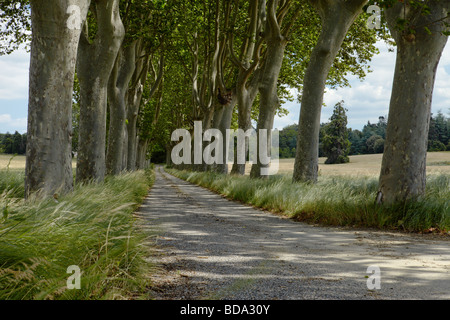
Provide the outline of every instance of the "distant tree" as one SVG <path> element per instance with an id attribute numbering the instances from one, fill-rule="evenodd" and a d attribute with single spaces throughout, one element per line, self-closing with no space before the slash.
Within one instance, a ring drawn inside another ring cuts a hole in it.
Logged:
<path id="1" fill-rule="evenodd" d="M 0 135 L 0 153 L 25 155 L 26 149 L 26 134 L 23 135 L 16 131 L 15 130 L 15 134 L 11 134 L 8 132 L 5 134 Z"/>
<path id="2" fill-rule="evenodd" d="M 377 139 L 374 144 L 373 149 L 374 149 L 374 153 L 379 154 L 384 152 L 384 149 L 385 141 L 382 137 L 381 139 Z"/>
<path id="3" fill-rule="evenodd" d="M 364 144 L 362 132 L 359 130 L 355 130 L 349 129 L 348 136 L 349 134 L 349 140 L 351 144 L 350 153 L 350 155 L 356 155 L 363 154 L 364 152 Z"/>
<path id="4" fill-rule="evenodd" d="M 8 131 L 3 137 L 2 142 L 3 148 L 5 153 L 8 154 L 12 154 L 13 150 L 13 143 L 12 136 Z"/>
<path id="5" fill-rule="evenodd" d="M 441 141 L 435 140 L 431 140 L 433 141 L 429 141 L 428 147 L 428 151 L 431 152 L 435 152 L 446 151 L 447 148 L 445 144 L 444 145 Z"/>
<path id="6" fill-rule="evenodd" d="M 335 105 L 333 113 L 330 119 L 332 121 L 324 127 L 323 148 L 324 153 L 327 157 L 326 164 L 349 163 L 350 142 L 348 138 L 347 121 L 346 110 L 343 105 L 345 101 L 341 101 Z"/>
<path id="7" fill-rule="evenodd" d="M 24 146 L 22 140 L 22 136 L 19 132 L 15 131 L 14 135 L 12 137 L 12 154 L 23 154 L 24 152 Z"/>
<path id="8" fill-rule="evenodd" d="M 445 145 L 449 142 L 450 134 L 449 129 L 449 119 L 446 119 L 445 115 L 440 111 L 438 111 L 435 121 L 436 129 L 438 137 L 438 140 Z"/>
<path id="9" fill-rule="evenodd" d="M 286 127 L 281 130 L 279 135 L 280 139 L 280 158 L 291 158 L 295 157 L 295 153 L 297 141 L 297 138 L 298 126 L 294 124 Z"/>
<path id="10" fill-rule="evenodd" d="M 431 115 L 430 120 L 430 125 L 428 137 L 428 151 L 432 152 L 437 151 L 444 151 L 448 148 L 445 146 L 450 143 L 450 118 L 446 118 L 444 114 L 439 110 L 436 116 Z"/>
<path id="11" fill-rule="evenodd" d="M 367 138 L 366 145 L 367 151 L 369 154 L 382 153 L 384 148 L 384 140 L 381 136 L 377 135 L 372 135 L 368 140 Z M 382 144 L 383 148 L 379 148 Z"/>

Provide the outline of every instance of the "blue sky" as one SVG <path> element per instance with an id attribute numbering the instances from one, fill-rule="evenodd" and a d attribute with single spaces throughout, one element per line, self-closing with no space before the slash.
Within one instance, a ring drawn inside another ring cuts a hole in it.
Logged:
<path id="1" fill-rule="evenodd" d="M 338 102 L 344 99 L 350 128 L 361 129 L 369 121 L 373 123 L 378 121 L 378 117 L 388 114 L 389 105 L 395 61 L 395 52 L 388 52 L 385 43 L 379 43 L 380 54 L 374 57 L 371 63 L 372 72 L 362 82 L 354 77 L 350 77 L 351 88 L 342 88 L 335 90 L 329 90 L 325 95 L 324 100 L 327 106 L 322 113 L 322 122 L 326 122 L 331 117 L 333 106 Z M 9 56 L 0 56 L 0 133 L 19 131 L 25 134 L 27 125 L 28 83 L 29 54 L 23 51 L 18 51 Z M 450 47 L 447 46 L 442 57 L 438 70 L 433 99 L 433 114 L 441 110 L 447 115 L 450 111 Z M 289 115 L 282 118 L 276 118 L 274 126 L 279 129 L 291 124 L 298 123 L 300 106 L 298 102 L 294 101 L 283 106 L 289 110 Z"/>

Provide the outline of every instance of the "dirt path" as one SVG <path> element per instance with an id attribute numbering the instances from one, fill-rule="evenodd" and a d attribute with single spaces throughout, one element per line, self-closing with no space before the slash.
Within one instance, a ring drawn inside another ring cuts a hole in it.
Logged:
<path id="1" fill-rule="evenodd" d="M 209 299 L 287 300 L 292 299 L 450 299 L 450 242 L 445 239 L 426 236 L 318 227 L 296 222 L 225 199 L 209 191 L 176 178 L 164 172 L 162 168 L 157 168 L 155 184 L 140 213 L 150 225 L 156 227 L 159 235 L 156 240 L 159 254 L 149 259 L 161 265 L 161 270 L 154 278 L 156 299 L 194 300 Z M 381 269 L 381 289 L 368 290 L 367 268 L 374 265 Z"/>

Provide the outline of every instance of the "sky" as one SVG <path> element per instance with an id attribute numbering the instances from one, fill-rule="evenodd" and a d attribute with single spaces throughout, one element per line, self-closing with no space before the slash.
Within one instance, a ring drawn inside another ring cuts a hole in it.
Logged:
<path id="1" fill-rule="evenodd" d="M 344 99 L 348 118 L 348 128 L 361 130 L 367 122 L 376 123 L 379 117 L 388 115 L 389 106 L 395 62 L 395 52 L 388 52 L 387 45 L 382 42 L 377 44 L 381 53 L 374 56 L 370 64 L 373 72 L 368 74 L 365 80 L 361 81 L 355 77 L 349 76 L 351 87 L 328 90 L 325 94 L 324 101 L 327 107 L 323 108 L 321 121 L 326 123 L 331 116 L 335 104 Z M 28 82 L 29 60 L 29 54 L 24 51 L 18 51 L 8 56 L 0 56 L 0 133 L 15 132 L 25 133 L 27 128 Z M 434 93 L 432 110 L 435 115 L 440 110 L 447 116 L 450 112 L 450 46 L 447 45 L 438 68 Z M 289 111 L 288 115 L 281 118 L 277 117 L 273 126 L 280 130 L 286 126 L 298 123 L 299 118 L 300 104 L 296 101 L 286 103 L 283 107 Z"/>
<path id="2" fill-rule="evenodd" d="M 377 123 L 380 116 L 387 116 L 389 112 L 389 104 L 391 96 L 393 78 L 394 74 L 396 56 L 396 52 L 389 52 L 387 45 L 383 42 L 376 43 L 380 53 L 374 57 L 370 63 L 371 68 L 373 72 L 368 74 L 364 80 L 362 81 L 353 76 L 349 76 L 351 87 L 341 88 L 334 90 L 329 90 L 325 93 L 324 100 L 326 106 L 322 111 L 321 122 L 328 122 L 332 114 L 334 105 L 344 99 L 344 106 L 348 110 L 347 115 L 349 128 L 361 130 L 368 122 Z M 448 116 L 450 112 L 450 45 L 447 45 L 444 51 L 437 71 L 436 80 L 433 97 L 432 112 L 435 114 L 440 110 Z M 277 117 L 273 126 L 280 130 L 286 126 L 299 122 L 300 104 L 296 101 L 291 103 L 287 103 L 283 106 L 289 111 L 289 115 L 282 118 Z"/>

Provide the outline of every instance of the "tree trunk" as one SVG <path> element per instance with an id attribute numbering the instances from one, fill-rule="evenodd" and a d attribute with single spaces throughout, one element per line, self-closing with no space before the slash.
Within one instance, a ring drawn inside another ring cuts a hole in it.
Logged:
<path id="1" fill-rule="evenodd" d="M 85 20 L 90 3 L 88 0 L 54 1 L 30 0 L 31 10 L 32 34 L 30 67 L 29 80 L 29 95 L 25 191 L 26 197 L 35 192 L 44 197 L 58 193 L 70 192 L 73 188 L 73 180 L 71 146 L 72 134 L 72 98 L 76 59 L 80 35 L 81 27 Z"/>
<path id="2" fill-rule="evenodd" d="M 142 97 L 144 87 L 147 81 L 148 73 L 150 66 L 153 66 L 149 55 L 145 59 L 141 59 L 136 63 L 136 67 L 132 82 L 134 86 L 128 90 L 128 106 L 127 110 L 128 114 L 127 118 L 128 120 L 127 128 L 128 132 L 128 147 L 127 152 L 128 156 L 127 163 L 127 167 L 128 171 L 134 171 L 138 162 L 137 157 L 138 150 L 137 149 L 139 145 L 138 140 L 137 126 L 138 118 Z M 145 99 L 149 100 L 153 97 L 162 84 L 164 75 L 165 61 L 164 52 L 162 52 L 159 62 L 159 67 L 156 75 L 156 71 L 152 69 L 155 76 L 154 83 L 147 98 Z M 142 48 L 136 58 L 137 59 L 141 56 L 145 56 L 145 52 Z"/>
<path id="3" fill-rule="evenodd" d="M 223 157 L 222 162 L 214 166 L 213 170 L 216 172 L 226 174 L 228 173 L 227 152 L 227 139 L 226 141 L 227 134 L 227 130 L 229 130 L 231 126 L 232 118 L 234 109 L 237 103 L 237 99 L 235 94 L 232 91 L 229 96 L 229 100 L 224 104 L 220 104 L 216 105 L 215 110 L 213 122 L 213 127 L 217 129 L 222 133 L 223 139 Z"/>
<path id="4" fill-rule="evenodd" d="M 126 47 L 122 47 L 116 60 L 108 85 L 108 96 L 110 112 L 110 119 L 108 143 L 106 159 L 106 164 L 107 174 L 115 175 L 120 174 L 123 170 L 125 148 L 126 136 L 126 97 L 128 86 L 134 71 L 135 65 L 135 57 L 136 41 Z"/>
<path id="5" fill-rule="evenodd" d="M 267 52 L 264 69 L 262 73 L 259 86 L 260 100 L 259 116 L 257 126 L 257 136 L 258 138 L 256 163 L 253 164 L 250 174 L 251 178 L 258 178 L 263 177 L 262 172 L 262 168 L 268 168 L 271 164 L 263 164 L 260 160 L 260 130 L 267 130 L 266 140 L 267 151 L 266 157 L 271 157 L 271 131 L 273 128 L 274 119 L 276 112 L 280 105 L 280 101 L 278 97 L 278 79 L 282 66 L 287 40 L 282 34 L 280 30 L 280 23 L 276 16 L 276 3 L 273 1 L 269 1 L 269 17 L 267 20 L 266 32 Z"/>
<path id="6" fill-rule="evenodd" d="M 128 140 L 127 145 L 127 170 L 131 172 L 136 170 L 137 149 L 138 143 L 137 138 L 137 123 L 139 111 L 142 95 L 143 86 L 139 84 L 139 87 L 131 89 L 128 93 L 128 97 L 127 118 L 128 122 L 126 126 L 127 130 L 127 136 Z"/>
<path id="7" fill-rule="evenodd" d="M 105 161 L 106 135 L 107 91 L 108 80 L 124 36 L 124 28 L 119 13 L 119 1 L 96 0 L 95 5 L 98 29 L 95 41 L 90 44 L 87 34 L 82 33 L 78 52 L 77 73 L 80 84 L 80 99 L 79 150 L 78 149 L 76 182 L 84 182 L 92 180 L 100 181 L 104 179 L 106 170 Z"/>
<path id="8" fill-rule="evenodd" d="M 339 0 L 318 0 L 311 3 L 317 10 L 322 20 L 322 30 L 317 44 L 313 50 L 304 78 L 298 136 L 293 178 L 294 181 L 311 182 L 316 182 L 318 178 L 318 161 L 320 120 L 324 93 L 327 77 L 344 39 L 349 29 L 357 17 L 362 12 L 362 8 L 367 2 L 367 0 L 355 0 L 351 1 Z"/>
<path id="9" fill-rule="evenodd" d="M 250 129 L 252 129 L 251 118 L 251 113 L 252 107 L 258 91 L 257 88 L 257 81 L 254 79 L 248 89 L 245 84 L 238 86 L 236 92 L 237 96 L 238 112 L 238 128 L 246 132 Z M 236 155 L 234 162 L 231 172 L 231 174 L 244 175 L 245 173 L 246 163 L 238 163 Z M 245 157 L 247 160 L 248 150 L 248 140 L 246 137 L 245 142 Z"/>
<path id="10" fill-rule="evenodd" d="M 141 170 L 143 170 L 147 168 L 146 161 L 147 163 L 147 151 L 149 143 L 149 141 L 147 140 L 142 139 L 138 139 L 138 143 L 136 161 L 136 169 Z"/>
<path id="11" fill-rule="evenodd" d="M 389 205 L 415 199 L 425 193 L 426 181 L 426 165 L 427 147 L 432 97 L 437 67 L 443 50 L 447 41 L 447 37 L 441 33 L 445 29 L 442 23 L 433 23 L 431 22 L 442 20 L 450 9 L 449 1 L 432 1 L 428 4 L 432 12 L 428 15 L 422 15 L 406 4 L 399 4 L 386 11 L 386 17 L 393 36 L 397 44 L 397 57 L 386 137 L 385 149 L 382 164 L 377 202 Z M 415 35 L 409 34 L 406 29 L 403 33 L 396 29 L 398 19 L 406 17 L 418 25 L 427 25 L 432 34 L 427 33 L 423 28 L 415 28 Z"/>
<path id="12" fill-rule="evenodd" d="M 230 50 L 229 51 L 231 60 L 239 69 L 239 73 L 236 87 L 236 91 L 238 108 L 238 127 L 245 132 L 252 128 L 251 119 L 251 112 L 254 101 L 258 92 L 258 79 L 260 68 L 258 70 L 262 45 L 262 37 L 259 36 L 262 29 L 262 24 L 264 19 L 266 6 L 265 1 L 252 0 L 249 4 L 249 20 L 247 37 L 244 40 L 241 49 L 241 55 L 239 58 L 234 54 L 233 43 L 233 35 L 229 41 Z M 231 174 L 245 175 L 246 163 L 238 163 L 236 155 Z M 248 150 L 248 140 L 246 137 L 245 148 L 245 157 L 247 160 Z M 253 79 L 249 79 L 253 76 Z"/>

